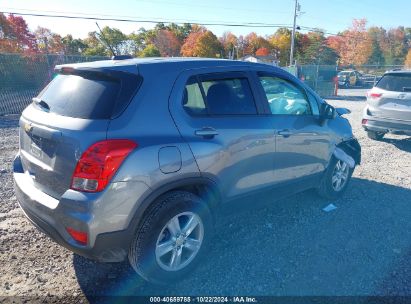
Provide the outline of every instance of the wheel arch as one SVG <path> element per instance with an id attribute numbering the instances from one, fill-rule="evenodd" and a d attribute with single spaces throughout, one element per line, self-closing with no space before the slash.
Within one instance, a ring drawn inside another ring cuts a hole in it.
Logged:
<path id="1" fill-rule="evenodd" d="M 341 149 L 346 153 L 353 158 L 356 164 L 357 165 L 361 164 L 361 147 L 357 140 L 354 137 L 350 139 L 342 142 L 337 145 L 337 147 Z"/>
<path id="2" fill-rule="evenodd" d="M 217 208 L 221 200 L 221 193 L 216 182 L 208 178 L 202 177 L 191 177 L 178 180 L 165 184 L 154 190 L 147 196 L 137 208 L 129 225 L 128 230 L 134 233 L 142 219 L 143 219 L 152 204 L 160 197 L 172 191 L 187 191 L 199 196 L 204 200 L 209 207 L 214 219 Z"/>

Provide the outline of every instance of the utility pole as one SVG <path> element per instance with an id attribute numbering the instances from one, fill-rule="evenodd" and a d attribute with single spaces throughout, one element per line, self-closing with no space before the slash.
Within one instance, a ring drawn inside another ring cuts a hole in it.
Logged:
<path id="1" fill-rule="evenodd" d="M 294 62 L 294 55 L 295 39 L 296 23 L 297 13 L 300 9 L 300 4 L 299 6 L 298 0 L 295 0 L 295 7 L 294 14 L 293 27 L 291 41 L 290 59 L 290 66 L 292 66 Z"/>

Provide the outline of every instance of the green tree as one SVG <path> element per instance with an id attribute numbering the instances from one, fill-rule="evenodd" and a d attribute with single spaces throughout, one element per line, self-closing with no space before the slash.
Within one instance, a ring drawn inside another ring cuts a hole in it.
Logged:
<path id="1" fill-rule="evenodd" d="M 368 29 L 368 35 L 371 41 L 371 48 L 372 48 L 370 57 L 368 59 L 367 64 L 374 65 L 383 65 L 385 64 L 385 60 L 380 41 L 384 38 L 384 34 L 385 32 L 386 31 L 381 28 L 376 27 L 372 27 Z"/>
<path id="2" fill-rule="evenodd" d="M 97 33 L 99 40 L 106 44 L 109 44 L 114 51 L 116 55 L 122 55 L 126 54 L 124 46 L 125 46 L 127 38 L 127 36 L 118 29 L 106 26 L 102 29 L 101 33 Z"/>
<path id="3" fill-rule="evenodd" d="M 74 39 L 72 35 L 68 34 L 60 40 L 62 40 L 63 47 L 64 49 L 64 53 L 68 55 L 81 55 L 87 47 L 87 45 L 80 39 Z"/>
<path id="4" fill-rule="evenodd" d="M 88 36 L 84 41 L 87 46 L 86 50 L 83 52 L 87 55 L 111 56 L 112 54 L 110 47 L 111 47 L 116 55 L 122 55 L 127 54 L 128 49 L 127 46 L 128 37 L 118 29 L 105 26 L 100 33 L 96 32 L 90 32 Z"/>
<path id="5" fill-rule="evenodd" d="M 84 51 L 84 55 L 91 56 L 108 56 L 112 55 L 107 46 L 102 43 L 98 37 L 96 32 L 95 31 L 93 32 L 89 32 L 88 36 L 84 41 L 86 48 Z"/>
<path id="6" fill-rule="evenodd" d="M 180 44 L 183 44 L 185 39 L 186 39 L 191 32 L 192 30 L 192 25 L 189 23 L 184 23 L 184 24 L 180 26 L 174 23 L 172 23 L 167 26 L 167 27 L 168 30 L 172 31 L 177 38 L 180 42 Z"/>
<path id="7" fill-rule="evenodd" d="M 385 59 L 385 63 L 389 65 L 402 65 L 404 61 L 407 54 L 408 48 L 405 30 L 404 27 L 393 28 L 388 30 L 384 39 L 381 46 L 383 50 Z"/>
<path id="8" fill-rule="evenodd" d="M 142 57 L 159 57 L 161 56 L 160 52 L 155 45 L 151 44 L 149 44 L 140 52 L 139 56 Z"/>
<path id="9" fill-rule="evenodd" d="M 297 61 L 301 64 L 312 64 L 335 65 L 338 58 L 338 54 L 331 48 L 327 44 L 327 40 L 324 35 L 324 32 L 320 30 L 316 30 L 303 35 L 297 38 L 299 42 L 297 49 Z"/>
<path id="10" fill-rule="evenodd" d="M 147 45 L 146 36 L 147 31 L 143 28 L 141 28 L 136 32 L 134 32 L 129 35 L 127 40 L 128 52 L 132 55 L 138 57 L 143 50 L 144 50 Z"/>

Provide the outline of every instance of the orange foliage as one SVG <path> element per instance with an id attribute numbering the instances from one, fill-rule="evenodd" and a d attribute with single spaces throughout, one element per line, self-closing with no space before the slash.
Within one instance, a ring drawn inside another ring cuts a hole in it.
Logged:
<path id="1" fill-rule="evenodd" d="M 222 49 L 222 46 L 220 42 L 217 38 L 212 32 L 207 30 L 203 27 L 198 27 L 193 27 L 194 30 L 189 34 L 181 48 L 181 55 L 189 57 L 218 57 Z"/>
<path id="2" fill-rule="evenodd" d="M 269 54 L 269 49 L 264 47 L 263 47 L 261 48 L 260 48 L 257 50 L 255 54 L 258 56 L 268 56 Z"/>
<path id="3" fill-rule="evenodd" d="M 5 15 L 0 13 L 0 52 L 19 53 L 24 53 L 28 54 L 36 52 L 37 50 L 36 42 L 33 34 L 29 30 L 27 24 L 23 18 L 19 16 L 10 15 L 6 17 Z"/>
<path id="4" fill-rule="evenodd" d="M 153 43 L 157 48 L 160 52 L 161 56 L 166 57 L 174 56 L 178 56 L 180 52 L 180 48 L 181 48 L 180 42 L 176 36 L 172 31 L 168 30 L 159 30 L 157 34 L 153 39 Z"/>
<path id="5" fill-rule="evenodd" d="M 372 41 L 369 36 L 366 30 L 366 19 L 354 19 L 353 22 L 352 27 L 339 36 L 329 37 L 327 41 L 329 47 L 334 49 L 338 53 L 340 57 L 340 63 L 344 65 L 347 64 L 362 65 L 366 63 L 371 54 L 372 50 Z"/>

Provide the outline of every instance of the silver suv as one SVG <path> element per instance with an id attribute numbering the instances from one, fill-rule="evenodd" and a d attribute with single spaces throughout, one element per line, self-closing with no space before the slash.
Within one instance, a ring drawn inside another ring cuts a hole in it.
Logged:
<path id="1" fill-rule="evenodd" d="M 385 73 L 376 86 L 369 91 L 367 95 L 367 104 L 364 110 L 362 122 L 363 127 L 367 132 L 369 138 L 377 140 L 381 140 L 386 133 L 402 134 L 411 135 L 411 71 L 399 70 Z"/>
<path id="2" fill-rule="evenodd" d="M 20 150 L 14 161 L 15 192 L 20 205 L 29 219 L 40 229 L 61 245 L 81 255 L 106 262 L 122 261 L 127 258 L 138 274 L 153 282 L 165 282 L 178 279 L 189 273 L 205 252 L 213 232 L 215 218 L 223 206 L 237 210 L 238 198 L 270 189 L 276 198 L 311 188 L 317 188 L 320 194 L 330 200 L 339 197 L 346 189 L 355 166 L 360 163 L 360 146 L 353 136 L 350 124 L 341 115 L 349 111 L 345 109 L 334 109 L 296 78 L 281 69 L 266 65 L 226 60 L 202 59 L 158 59 L 143 59 L 114 60 L 57 66 L 57 75 L 23 112 L 20 121 Z M 255 208 L 251 199 L 248 207 Z"/>

